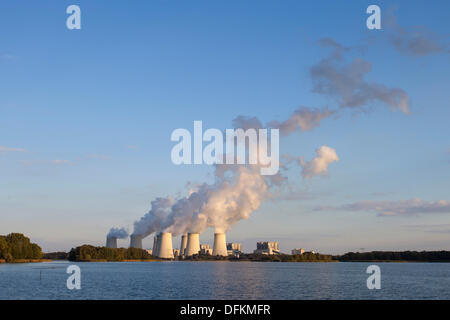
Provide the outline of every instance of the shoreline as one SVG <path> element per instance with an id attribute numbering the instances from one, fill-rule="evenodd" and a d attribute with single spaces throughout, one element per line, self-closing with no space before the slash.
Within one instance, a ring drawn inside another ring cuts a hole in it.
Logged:
<path id="1" fill-rule="evenodd" d="M 15 259 L 17 260 L 7 262 L 5 259 L 0 259 L 0 264 L 8 264 L 25 263 L 43 263 L 52 262 L 55 260 L 47 259 Z"/>
<path id="2" fill-rule="evenodd" d="M 102 259 L 84 260 L 73 261 L 67 260 L 34 259 L 21 259 L 13 261 L 7 262 L 3 259 L 0 259 L 0 264 L 14 264 L 31 263 L 35 263 L 64 262 L 81 263 L 79 262 L 98 263 L 107 263 L 130 262 L 200 262 L 212 262 L 216 263 L 229 262 L 235 262 L 240 263 L 249 262 L 280 263 L 450 263 L 450 261 L 418 261 L 396 260 L 366 260 L 344 261 L 332 260 L 334 261 L 271 261 L 263 260 L 259 261 L 251 260 L 241 260 L 243 261 L 235 260 L 169 260 L 155 259 L 141 260 L 133 259 L 129 260 L 111 261 L 106 260 Z"/>

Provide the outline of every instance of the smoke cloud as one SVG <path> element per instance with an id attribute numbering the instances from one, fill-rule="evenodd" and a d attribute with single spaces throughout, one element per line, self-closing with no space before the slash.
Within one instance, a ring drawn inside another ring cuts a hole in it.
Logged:
<path id="1" fill-rule="evenodd" d="M 398 109 L 409 115 L 410 98 L 403 89 L 397 88 L 389 88 L 382 84 L 373 82 L 372 84 L 365 80 L 366 75 L 370 72 L 372 67 L 370 62 L 357 58 L 346 64 L 343 55 L 351 49 L 344 47 L 331 38 L 319 40 L 319 44 L 333 49 L 330 56 L 321 60 L 318 64 L 314 65 L 310 70 L 310 75 L 313 82 L 313 92 L 325 95 L 334 99 L 341 108 L 361 108 L 370 103 L 377 102 L 381 102 L 387 105 L 393 110 Z"/>
<path id="2" fill-rule="evenodd" d="M 445 43 L 443 38 L 426 27 L 424 26 L 412 26 L 407 29 L 399 25 L 396 17 L 392 11 L 387 12 L 385 20 L 386 22 L 388 34 L 388 39 L 398 52 L 411 56 L 424 56 L 439 53 L 449 53 L 448 47 L 448 43 Z"/>
<path id="3" fill-rule="evenodd" d="M 170 197 L 164 198 L 160 197 L 155 199 L 156 200 L 151 201 L 151 210 L 147 213 L 139 220 L 134 223 L 134 230 L 133 234 L 140 235 L 144 237 L 148 236 L 152 233 L 161 231 L 161 226 L 166 219 L 170 212 L 171 208 L 175 202 L 173 198 L 169 196 Z"/>
<path id="4" fill-rule="evenodd" d="M 124 239 L 128 237 L 128 231 L 124 228 L 111 228 L 107 236 L 109 238 L 113 237 L 119 239 Z"/>
<path id="5" fill-rule="evenodd" d="M 297 131 L 299 132 L 308 131 L 318 127 L 321 121 L 329 117 L 335 113 L 335 111 L 328 110 L 328 108 L 318 109 L 320 108 L 311 108 L 303 106 L 295 110 L 288 119 L 281 121 L 274 120 L 269 122 L 266 127 L 279 129 L 282 136 L 286 136 Z M 241 115 L 233 119 L 233 128 L 241 128 L 245 130 L 253 128 L 254 129 L 264 128 L 261 122 L 257 117 L 248 117 Z"/>
<path id="6" fill-rule="evenodd" d="M 201 184 L 192 189 L 187 196 L 176 199 L 169 197 L 158 198 L 151 202 L 151 208 L 144 216 L 134 223 L 134 234 L 144 237 L 156 232 L 170 232 L 175 236 L 191 232 L 200 233 L 209 227 L 215 228 L 216 232 L 225 232 L 242 219 L 248 219 L 253 211 L 258 210 L 263 202 L 274 195 L 272 188 L 283 185 L 286 178 L 281 173 L 271 176 L 261 176 L 260 171 L 261 165 L 215 165 L 214 184 Z M 371 63 L 357 58 L 345 65 L 344 55 L 352 50 L 329 38 L 319 40 L 321 46 L 332 48 L 332 53 L 310 69 L 314 92 L 330 97 L 337 101 L 340 108 L 361 108 L 372 102 L 382 102 L 393 108 L 409 114 L 409 97 L 402 89 L 390 88 L 378 83 L 369 83 L 364 78 L 371 70 Z M 266 127 L 279 129 L 282 136 L 297 132 L 309 131 L 319 126 L 323 120 L 335 114 L 336 110 L 313 108 L 302 106 L 293 112 L 286 120 L 280 121 L 274 120 L 268 122 Z M 309 179 L 315 176 L 327 175 L 329 164 L 340 161 L 336 151 L 328 146 L 322 146 L 316 150 L 317 156 L 310 161 L 305 161 L 301 158 L 295 158 L 301 166 L 303 179 Z M 233 127 L 246 130 L 263 128 L 262 122 L 256 117 L 248 117 L 240 115 L 233 120 Z M 282 163 L 282 170 L 286 168 Z"/>
<path id="7" fill-rule="evenodd" d="M 170 232 L 175 236 L 190 232 L 201 233 L 208 227 L 212 227 L 218 232 L 224 232 L 241 219 L 248 219 L 253 211 L 257 210 L 261 204 L 269 195 L 268 189 L 270 185 L 260 173 L 258 166 L 217 165 L 215 172 L 215 184 L 200 184 L 196 189 L 192 190 L 188 196 L 177 200 L 169 198 L 159 198 L 152 202 L 152 208 L 148 213 L 134 224 L 134 233 L 145 237 L 154 232 Z"/>
<path id="8" fill-rule="evenodd" d="M 296 131 L 302 132 L 311 130 L 319 125 L 322 120 L 330 116 L 336 112 L 334 111 L 329 111 L 328 108 L 321 109 L 315 108 L 300 107 L 299 109 L 295 110 L 293 114 L 286 120 L 281 122 L 273 121 L 268 124 L 268 127 L 279 128 L 281 135 L 284 136 L 288 135 Z"/>
<path id="9" fill-rule="evenodd" d="M 301 156 L 299 159 L 299 164 L 303 167 L 302 176 L 307 179 L 311 179 L 314 175 L 326 175 L 328 172 L 328 167 L 331 163 L 339 161 L 339 157 L 334 149 L 324 145 L 317 149 L 316 150 L 317 156 L 312 160 L 306 163 Z"/>

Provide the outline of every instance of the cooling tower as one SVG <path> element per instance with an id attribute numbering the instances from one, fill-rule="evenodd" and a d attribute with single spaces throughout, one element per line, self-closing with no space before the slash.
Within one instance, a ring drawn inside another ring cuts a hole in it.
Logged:
<path id="1" fill-rule="evenodd" d="M 168 232 L 161 232 L 159 236 L 160 241 L 157 242 L 159 242 L 158 247 L 158 256 L 159 258 L 168 259 L 173 259 L 174 257 L 172 245 L 172 234 Z"/>
<path id="2" fill-rule="evenodd" d="M 107 237 L 106 243 L 106 247 L 109 248 L 117 248 L 117 238 L 115 237 Z"/>
<path id="3" fill-rule="evenodd" d="M 191 256 L 199 253 L 200 249 L 199 234 L 197 233 L 188 233 L 187 245 L 185 251 L 185 256 Z"/>
<path id="4" fill-rule="evenodd" d="M 157 233 L 159 234 L 156 234 L 155 239 L 156 237 L 156 251 L 154 252 L 154 256 L 158 257 L 159 256 L 159 252 L 161 245 L 161 233 Z"/>
<path id="5" fill-rule="evenodd" d="M 182 235 L 181 239 L 180 252 L 180 256 L 184 256 L 185 250 L 187 246 L 187 234 L 183 234 L 185 235 Z"/>
<path id="6" fill-rule="evenodd" d="M 228 254 L 226 244 L 226 238 L 225 233 L 215 233 L 214 238 L 213 252 L 212 255 L 215 256 L 227 256 Z"/>
<path id="7" fill-rule="evenodd" d="M 133 234 L 130 238 L 130 247 L 138 248 L 142 249 L 142 236 Z"/>
<path id="8" fill-rule="evenodd" d="M 158 238 L 157 240 L 157 235 L 154 236 L 154 241 L 153 245 L 152 254 L 153 256 L 157 256 L 157 252 L 158 248 L 157 244 Z"/>

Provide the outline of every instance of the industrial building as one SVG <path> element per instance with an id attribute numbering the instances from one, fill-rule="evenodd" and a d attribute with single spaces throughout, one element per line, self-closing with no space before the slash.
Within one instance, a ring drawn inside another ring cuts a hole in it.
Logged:
<path id="1" fill-rule="evenodd" d="M 189 233 L 181 235 L 180 249 L 172 247 L 173 241 L 171 232 L 159 232 L 154 236 L 152 249 L 145 251 L 154 256 L 163 259 L 182 259 L 200 254 L 204 255 L 221 256 L 232 256 L 239 257 L 242 252 L 242 243 L 226 242 L 226 237 L 225 233 L 214 233 L 214 243 L 212 247 L 208 244 L 200 244 L 199 233 Z M 279 243 L 274 241 L 257 242 L 256 247 L 255 254 L 265 254 L 267 255 L 280 254 Z M 143 235 L 133 234 L 130 237 L 130 248 L 142 248 Z M 117 238 L 113 237 L 107 237 L 106 246 L 109 248 L 117 248 Z M 306 249 L 301 248 L 296 248 L 291 251 L 293 255 L 304 254 Z"/>
<path id="2" fill-rule="evenodd" d="M 274 242 L 267 241 L 263 242 L 257 242 L 257 249 L 255 250 L 254 251 L 255 254 L 265 254 L 269 255 L 276 254 L 280 254 L 278 242 Z"/>
<path id="3" fill-rule="evenodd" d="M 200 247 L 200 253 L 204 255 L 212 255 L 213 250 L 211 249 L 210 245 L 206 244 L 201 244 Z"/>
<path id="4" fill-rule="evenodd" d="M 242 247 L 241 243 L 227 243 L 227 250 L 232 250 L 242 252 Z"/>
<path id="5" fill-rule="evenodd" d="M 305 249 L 303 248 L 296 248 L 292 250 L 291 249 L 291 254 L 294 255 L 302 255 L 305 251 Z"/>
<path id="6" fill-rule="evenodd" d="M 228 255 L 230 255 L 237 256 L 242 253 L 242 247 L 241 243 L 227 243 L 227 247 Z"/>

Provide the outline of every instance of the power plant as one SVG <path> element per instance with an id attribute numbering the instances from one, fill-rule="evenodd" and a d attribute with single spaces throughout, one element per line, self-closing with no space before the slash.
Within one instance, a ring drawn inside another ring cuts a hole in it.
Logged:
<path id="1" fill-rule="evenodd" d="M 194 255 L 199 253 L 200 250 L 199 233 L 188 233 L 187 245 L 185 250 L 185 254 L 184 254 L 186 257 Z"/>
<path id="2" fill-rule="evenodd" d="M 142 237 L 143 236 L 139 235 L 132 234 L 130 238 L 130 248 L 138 248 L 142 249 Z"/>
<path id="3" fill-rule="evenodd" d="M 226 242 L 226 238 L 225 233 L 215 233 L 214 236 L 214 242 L 212 255 L 215 256 L 227 256 L 228 254 Z"/>
<path id="4" fill-rule="evenodd" d="M 172 245 L 172 234 L 168 232 L 163 232 L 159 234 L 157 244 L 158 250 L 157 255 L 159 258 L 168 259 L 173 259 L 174 257 Z"/>
<path id="5" fill-rule="evenodd" d="M 152 250 L 146 250 L 149 254 L 162 259 L 182 259 L 196 255 L 202 256 L 205 255 L 220 257 L 225 257 L 230 256 L 239 258 L 242 253 L 242 243 L 226 243 L 226 234 L 222 232 L 218 232 L 214 233 L 214 242 L 212 250 L 209 244 L 200 244 L 199 233 L 189 233 L 181 235 L 180 249 L 173 247 L 172 232 L 159 232 L 154 235 Z M 281 254 L 279 247 L 279 243 L 275 241 L 262 241 L 256 243 L 256 250 L 253 251 L 254 254 L 273 255 Z M 106 238 L 106 248 L 118 248 L 117 239 L 124 239 L 116 232 L 110 232 Z M 143 239 L 147 235 L 133 234 L 130 237 L 130 248 L 136 248 L 143 249 Z M 302 255 L 307 252 L 302 248 L 296 248 L 290 251 L 292 255 Z M 315 253 L 313 250 L 307 253 Z"/>
<path id="6" fill-rule="evenodd" d="M 106 242 L 106 247 L 109 248 L 117 248 L 117 239 L 118 238 L 114 237 L 109 236 L 111 237 L 107 237 Z"/>

